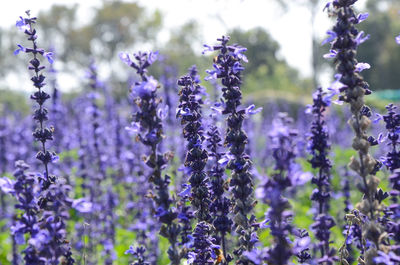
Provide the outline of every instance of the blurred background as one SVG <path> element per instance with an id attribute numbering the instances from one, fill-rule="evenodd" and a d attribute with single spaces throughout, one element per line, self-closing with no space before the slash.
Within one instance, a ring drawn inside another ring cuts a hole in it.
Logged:
<path id="1" fill-rule="evenodd" d="M 67 98 L 83 91 L 84 72 L 92 58 L 97 62 L 102 79 L 112 84 L 112 91 L 115 97 L 126 96 L 126 82 L 129 72 L 117 57 L 120 51 L 135 52 L 141 50 L 158 50 L 162 56 L 161 64 L 174 67 L 179 75 L 184 73 L 190 65 L 197 64 L 201 77 L 205 76 L 205 69 L 210 68 L 210 58 L 201 54 L 203 44 L 213 44 L 217 38 L 224 34 L 230 35 L 233 41 L 248 48 L 247 55 L 249 62 L 246 66 L 243 90 L 246 97 L 262 102 L 269 98 L 304 103 L 311 101 L 310 93 L 319 85 L 327 87 L 332 79 L 332 64 L 321 57 L 330 46 L 321 46 L 325 33 L 333 24 L 327 13 L 322 11 L 327 1 L 309 0 L 177 0 L 161 1 L 157 0 L 119 1 L 94 0 L 78 1 L 71 0 L 37 1 L 21 0 L 8 2 L 1 12 L 0 21 L 0 81 L 1 101 L 13 106 L 16 101 L 21 109 L 19 96 L 31 92 L 25 58 L 17 58 L 13 53 L 17 43 L 25 43 L 24 36 L 15 28 L 15 21 L 28 9 L 38 18 L 39 44 L 46 49 L 53 49 L 56 56 L 55 68 L 58 72 L 59 88 Z M 393 40 L 400 31 L 400 2 L 392 0 L 363 0 L 356 5 L 359 11 L 372 13 L 369 19 L 360 25 L 361 29 L 371 35 L 371 39 L 361 46 L 359 52 L 359 61 L 371 63 L 372 69 L 363 73 L 373 90 L 377 92 L 371 99 L 396 100 L 400 99 L 400 78 L 398 67 L 400 60 L 400 50 Z M 164 70 L 160 67 L 153 72 L 156 77 Z"/>
<path id="2" fill-rule="evenodd" d="M 327 0 L 140 0 L 136 1 L 76 0 L 20 0 L 3 3 L 0 13 L 0 174 L 14 171 L 14 160 L 23 159 L 38 169 L 35 153 L 38 144 L 33 142 L 31 129 L 36 126 L 30 116 L 32 104 L 28 98 L 33 89 L 27 67 L 29 56 L 12 54 L 19 44 L 29 47 L 24 35 L 15 26 L 15 21 L 29 9 L 38 19 L 37 30 L 39 47 L 55 52 L 54 71 L 46 73 L 49 85 L 44 88 L 53 97 L 48 102 L 50 113 L 50 124 L 55 126 L 55 140 L 48 144 L 60 155 L 60 163 L 53 164 L 55 175 L 62 176 L 75 188 L 73 196 L 79 197 L 83 192 L 80 187 L 87 175 L 94 176 L 100 171 L 94 159 L 102 159 L 108 168 L 109 179 L 101 185 L 108 192 L 116 171 L 121 172 L 122 185 L 115 188 L 120 200 L 116 213 L 120 223 L 117 227 L 115 249 L 119 264 L 128 264 L 128 257 L 124 254 L 139 226 L 141 213 L 142 194 L 133 195 L 132 190 L 143 192 L 146 179 L 136 182 L 135 175 L 142 176 L 140 158 L 143 151 L 123 128 L 131 122 L 132 104 L 128 97 L 128 85 L 138 78 L 119 58 L 119 52 L 135 53 L 141 50 L 159 50 L 159 60 L 151 68 L 151 74 L 160 81 L 163 104 L 170 106 L 165 128 L 167 141 L 163 147 L 176 153 L 168 171 L 174 178 L 174 189 L 178 191 L 185 172 L 179 170 L 186 153 L 181 136 L 181 126 L 175 118 L 175 109 L 178 104 L 176 79 L 196 63 L 202 80 L 206 75 L 205 70 L 212 68 L 212 54 L 202 55 L 203 44 L 213 45 L 221 35 L 231 35 L 231 40 L 247 48 L 246 55 L 249 61 L 245 66 L 242 89 L 247 105 L 253 103 L 264 108 L 262 112 L 245 121 L 244 126 L 250 140 L 247 152 L 253 158 L 256 178 L 261 181 L 273 165 L 268 135 L 273 129 L 278 112 L 284 111 L 294 118 L 292 126 L 300 130 L 296 140 L 299 156 L 298 161 L 305 172 L 313 170 L 307 161 L 307 146 L 311 117 L 305 114 L 306 105 L 312 102 L 312 94 L 318 86 L 329 87 L 334 74 L 331 61 L 324 60 L 322 55 L 328 52 L 330 45 L 320 46 L 328 31 L 335 23 L 323 9 Z M 384 113 L 385 104 L 400 101 L 400 47 L 394 41 L 400 33 L 400 0 L 361 0 L 355 5 L 359 12 L 370 12 L 370 17 L 359 25 L 360 29 L 371 35 L 370 39 L 358 48 L 358 61 L 369 63 L 372 68 L 362 72 L 374 93 L 366 98 L 373 111 Z M 355 183 L 354 178 L 347 184 L 342 183 L 342 176 L 351 175 L 345 167 L 355 151 L 350 148 L 353 134 L 346 122 L 349 116 L 348 109 L 331 107 L 326 117 L 332 147 L 331 154 L 335 166 L 333 181 L 334 198 L 345 198 L 341 192 Z M 8 230 L 12 203 L 0 195 L 0 264 L 10 264 L 11 243 Z M 309 183 L 298 191 L 299 196 L 292 200 L 296 225 L 307 228 L 313 223 L 309 197 L 314 187 Z M 92 90 L 85 74 L 93 59 L 97 66 L 102 84 L 97 92 Z M 75 251 L 80 252 L 80 230 L 73 226 L 83 224 L 81 217 L 72 215 L 69 230 L 78 232 L 72 237 Z M 333 238 L 336 248 L 343 242 L 342 230 L 344 217 L 339 215 Z M 210 82 L 202 82 L 210 94 L 207 111 L 220 93 L 218 86 Z M 93 152 L 94 138 L 93 123 L 100 124 L 101 156 Z M 161 264 L 167 264 L 167 241 L 162 238 L 160 245 Z M 372 134 L 376 137 L 384 130 L 382 124 L 373 126 Z M 257 218 L 264 218 L 265 204 L 257 207 Z M 382 144 L 375 157 L 385 154 L 388 145 Z M 358 192 L 352 192 L 351 197 L 354 203 L 360 198 Z M 342 209 L 337 202 L 332 210 Z M 266 242 L 267 235 L 263 234 L 260 238 Z M 93 113 L 101 115 L 95 120 Z"/>

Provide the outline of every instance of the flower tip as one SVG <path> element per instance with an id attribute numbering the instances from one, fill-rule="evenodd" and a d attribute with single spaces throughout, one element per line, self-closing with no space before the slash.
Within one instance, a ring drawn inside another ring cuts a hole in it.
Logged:
<path id="1" fill-rule="evenodd" d="M 367 63 L 363 63 L 361 62 L 357 64 L 356 67 L 355 71 L 357 72 L 361 72 L 366 69 L 370 69 L 372 67 Z"/>
<path id="2" fill-rule="evenodd" d="M 359 14 L 357 18 L 358 22 L 359 23 L 360 23 L 365 20 L 369 17 L 369 13 L 361 13 L 363 14 Z"/>
<path id="3" fill-rule="evenodd" d="M 202 54 L 205 54 L 206 52 L 210 52 L 214 50 L 213 47 L 210 46 L 206 44 L 203 44 L 204 50 L 203 48 Z"/>
<path id="4" fill-rule="evenodd" d="M 19 48 L 14 51 L 14 55 L 17 55 L 21 52 L 26 52 L 26 47 L 25 49 L 22 45 L 18 44 L 17 45 Z"/>
<path id="5" fill-rule="evenodd" d="M 53 54 L 52 52 L 46 52 L 45 54 L 44 52 L 44 57 L 46 57 L 49 63 L 52 64 L 54 63 Z"/>
<path id="6" fill-rule="evenodd" d="M 125 63 L 130 66 L 132 62 L 130 58 L 128 53 L 124 52 L 120 52 L 119 55 L 120 60 L 124 62 Z"/>

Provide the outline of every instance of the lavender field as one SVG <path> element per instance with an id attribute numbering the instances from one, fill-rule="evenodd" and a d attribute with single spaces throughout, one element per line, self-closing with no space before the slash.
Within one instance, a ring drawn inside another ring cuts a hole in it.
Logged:
<path id="1" fill-rule="evenodd" d="M 330 19 L 323 40 L 314 31 L 310 36 L 310 75 L 305 74 L 288 63 L 280 53 L 280 43 L 262 27 L 252 29 L 230 28 L 211 42 L 204 42 L 194 21 L 167 33 L 169 40 L 160 45 L 159 33 L 163 27 L 162 14 L 128 1 L 102 1 L 102 6 L 94 10 L 90 22 L 81 25 L 78 6 L 55 5 L 46 11 L 27 10 L 21 13 L 11 30 L 0 29 L 0 74 L 3 80 L 0 87 L 0 265 L 83 265 L 114 264 L 151 265 L 155 264 L 238 265 L 335 264 L 400 265 L 400 148 L 400 4 L 394 1 L 366 0 L 361 8 L 355 0 L 314 1 L 304 0 L 301 5 L 310 9 L 313 27 L 320 14 Z M 283 12 L 296 9 L 294 1 L 275 1 Z"/>

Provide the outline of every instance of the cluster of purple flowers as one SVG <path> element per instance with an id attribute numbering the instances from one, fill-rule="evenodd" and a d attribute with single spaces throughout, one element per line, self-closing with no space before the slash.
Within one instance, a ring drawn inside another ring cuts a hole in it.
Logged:
<path id="1" fill-rule="evenodd" d="M 250 170 L 252 163 L 249 157 L 245 152 L 247 141 L 247 134 L 243 131 L 242 126 L 246 113 L 246 109 L 240 109 L 242 95 L 240 87 L 242 82 L 241 79 L 241 73 L 244 69 L 242 62 L 247 62 L 247 57 L 243 54 L 247 49 L 236 44 L 228 46 L 229 36 L 223 36 L 217 40 L 221 43 L 214 46 L 205 45 L 205 51 L 217 51 L 219 52 L 214 61 L 213 70 L 208 70 L 209 77 L 206 79 L 221 79 L 222 85 L 222 101 L 223 107 L 222 114 L 227 115 L 227 128 L 225 142 L 229 149 L 226 155 L 227 168 L 232 170 L 232 177 L 229 185 L 232 187 L 233 219 L 235 230 L 239 235 L 238 243 L 234 253 L 238 258 L 238 264 L 246 264 L 250 261 L 243 254 L 244 251 L 251 251 L 258 240 L 254 225 L 256 220 L 253 214 L 254 199 L 253 198 L 253 177 Z"/>
<path id="2" fill-rule="evenodd" d="M 318 171 L 311 181 L 311 182 L 318 187 L 312 191 L 311 200 L 316 203 L 316 211 L 314 223 L 311 228 L 315 233 L 315 235 L 319 242 L 317 245 L 320 251 L 321 257 L 318 262 L 328 264 L 332 264 L 336 261 L 335 250 L 330 247 L 330 229 L 335 226 L 335 222 L 333 218 L 329 213 L 329 201 L 331 197 L 331 187 L 330 183 L 331 174 L 330 170 L 332 166 L 329 157 L 330 146 L 328 142 L 328 133 L 324 119 L 324 113 L 330 102 L 326 93 L 322 92 L 322 88 L 318 88 L 316 92 L 313 95 L 313 104 L 311 108 L 311 111 L 314 117 L 311 127 L 311 134 L 309 144 L 309 149 L 312 157 L 309 161 L 313 169 Z"/>
<path id="3" fill-rule="evenodd" d="M 326 6 L 338 19 L 325 43 L 331 43 L 331 50 L 325 57 L 334 59 L 336 70 L 335 82 L 328 89 L 318 88 L 313 95 L 313 104 L 306 109 L 314 120 L 299 115 L 297 125 L 307 129 L 306 134 L 295 128 L 296 122 L 286 113 L 263 113 L 262 132 L 256 132 L 251 115 L 261 112 L 262 108 L 242 105 L 242 75 L 244 69 L 246 47 L 230 43 L 230 36 L 222 36 L 214 46 L 204 45 L 204 52 L 216 52 L 212 68 L 205 79 L 213 83 L 215 97 L 210 100 L 196 66 L 190 68 L 188 74 L 179 78 L 176 67 L 165 65 L 159 81 L 148 72 L 159 57 L 157 52 L 119 53 L 120 59 L 135 71 L 126 103 L 117 102 L 107 82 L 101 82 L 95 62 L 91 62 L 87 74 L 88 91 L 67 103 L 62 102 L 54 67 L 50 67 L 52 96 L 45 91 L 45 67 L 39 59 L 44 58 L 53 63 L 53 53 L 37 47 L 36 17 L 20 17 L 16 24 L 25 34 L 33 47 L 19 46 L 14 53 L 31 55 L 28 67 L 35 90 L 31 97 L 36 107 L 32 118 L 25 123 L 35 128 L 30 138 L 16 125 L 18 118 L 5 116 L 0 119 L 0 169 L 2 174 L 11 171 L 10 161 L 16 161 L 14 175 L 0 178 L 0 219 L 6 220 L 11 231 L 13 264 L 51 265 L 66 264 L 115 264 L 118 259 L 118 229 L 134 232 L 123 237 L 134 241 L 130 246 L 124 241 L 125 258 L 133 265 L 159 264 L 160 260 L 168 257 L 170 264 L 239 264 L 334 264 L 339 261 L 343 264 L 399 264 L 400 257 L 400 115 L 394 103 L 387 106 L 387 114 L 378 116 L 384 123 L 386 131 L 376 138 L 368 135 L 373 110 L 364 104 L 364 96 L 372 93 L 360 72 L 371 67 L 366 63 L 359 63 L 356 58 L 357 47 L 370 37 L 355 27 L 369 16 L 355 13 L 352 6 L 357 0 L 333 0 Z M 356 152 L 348 166 L 357 176 L 341 171 L 343 165 L 334 165 L 331 153 L 332 134 L 329 120 L 336 115 L 330 105 L 341 101 L 348 103 L 350 110 L 348 123 L 353 131 L 348 134 L 354 136 L 351 146 Z M 297 222 L 297 198 L 305 193 L 310 206 L 310 233 Z M 378 187 L 380 180 L 376 175 L 383 164 L 390 172 L 388 193 Z M 335 196 L 344 198 L 344 209 L 338 219 L 333 215 L 331 201 Z M 380 160 L 373 158 L 369 149 L 384 142 L 389 150 Z M 334 247 L 337 236 L 331 230 L 342 228 L 345 242 L 337 251 Z M 27 142 L 23 152 L 2 152 L 23 139 Z M 362 196 L 361 201 L 353 206 L 351 195 L 354 180 Z M 342 193 L 332 184 L 335 175 L 339 175 L 343 188 Z M 35 156 L 37 161 L 30 162 L 33 155 L 26 150 L 40 148 Z M 257 148 L 260 140 L 266 140 L 261 154 Z M 133 113 L 130 126 L 125 126 L 128 121 L 127 110 Z M 249 154 L 261 162 L 255 168 Z M 311 184 L 314 188 L 311 193 L 302 187 Z M 51 97 L 50 111 L 45 107 Z M 302 171 L 308 167 L 314 174 Z M 26 171 L 37 167 L 36 173 Z M 31 166 L 19 159 L 27 159 Z M 256 222 L 264 214 L 265 220 Z M 60 153 L 60 159 L 52 149 Z M 3 194 L 13 195 L 10 199 Z M 47 126 L 49 120 L 54 126 Z M 400 44 L 400 36 L 395 40 Z"/>
<path id="4" fill-rule="evenodd" d="M 370 64 L 358 62 L 356 58 L 357 47 L 368 39 L 369 35 L 365 36 L 363 31 L 358 31 L 356 25 L 367 19 L 368 14 L 355 14 L 353 4 L 358 0 L 337 0 L 330 2 L 327 6 L 337 17 L 337 22 L 332 31 L 327 32 L 330 36 L 326 42 L 331 42 L 331 52 L 324 57 L 335 59 L 337 73 L 337 79 L 331 90 L 338 89 L 339 99 L 349 104 L 351 113 L 352 114 L 348 122 L 355 134 L 352 145 L 353 149 L 357 151 L 358 157 L 352 157 L 348 166 L 360 176 L 362 182 L 357 186 L 364 195 L 352 213 L 345 215 L 349 223 L 346 235 L 346 240 L 352 236 L 350 232 L 352 224 L 356 224 L 360 230 L 361 254 L 358 259 L 359 262 L 368 264 L 381 263 L 385 260 L 390 261 L 388 253 L 390 249 L 390 234 L 386 230 L 388 220 L 387 215 L 381 216 L 386 211 L 382 201 L 388 197 L 388 193 L 379 188 L 380 179 L 375 176 L 382 165 L 380 161 L 372 157 L 369 151 L 370 147 L 378 144 L 378 140 L 371 136 L 367 135 L 370 125 L 371 109 L 364 104 L 364 96 L 372 93 L 367 83 L 363 79 L 361 72 L 370 68 Z M 389 114 L 385 118 L 389 135 L 393 135 L 391 128 L 393 128 L 392 122 L 394 113 L 391 106 L 388 106 Z M 348 263 L 347 258 L 349 254 L 347 248 L 343 245 L 339 250 L 342 263 Z M 390 166 L 393 152 L 397 152 L 394 147 L 385 160 L 385 163 Z"/>

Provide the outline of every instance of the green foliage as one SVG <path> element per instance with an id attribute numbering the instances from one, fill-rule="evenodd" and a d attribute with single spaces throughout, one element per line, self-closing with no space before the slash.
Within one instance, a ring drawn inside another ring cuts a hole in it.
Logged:
<path id="1" fill-rule="evenodd" d="M 22 93 L 15 91 L 7 89 L 0 89 L 0 116 L 5 116 L 5 112 L 14 113 L 19 113 L 23 116 L 27 115 L 29 113 L 30 109 L 28 104 L 26 100 L 26 96 Z"/>

